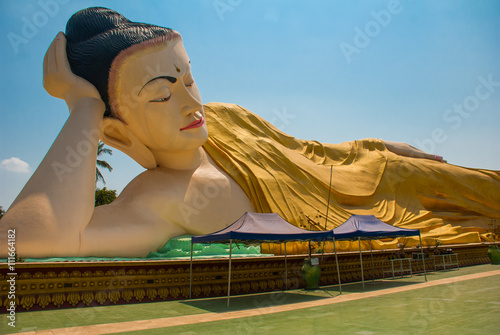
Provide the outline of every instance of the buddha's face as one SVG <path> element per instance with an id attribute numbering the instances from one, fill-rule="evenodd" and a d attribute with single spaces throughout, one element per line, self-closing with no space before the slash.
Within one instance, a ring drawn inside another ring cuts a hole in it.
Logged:
<path id="1" fill-rule="evenodd" d="M 174 152 L 195 149 L 204 144 L 207 139 L 207 128 L 201 99 L 198 89 L 191 73 L 190 61 L 180 38 L 169 42 L 165 48 L 157 48 L 143 51 L 139 57 L 131 57 L 131 60 L 124 62 L 119 73 L 116 90 L 116 99 L 120 116 L 134 134 L 153 152 Z"/>

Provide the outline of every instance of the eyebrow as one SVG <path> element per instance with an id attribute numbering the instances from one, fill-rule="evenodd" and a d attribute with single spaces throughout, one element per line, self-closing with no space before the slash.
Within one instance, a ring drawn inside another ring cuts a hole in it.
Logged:
<path id="1" fill-rule="evenodd" d="M 139 96 L 141 92 L 144 87 L 151 82 L 158 79 L 166 79 L 172 83 L 172 84 L 176 82 L 177 80 L 177 78 L 169 76 L 160 76 L 153 78 L 149 80 L 149 81 L 145 83 L 138 93 Z"/>

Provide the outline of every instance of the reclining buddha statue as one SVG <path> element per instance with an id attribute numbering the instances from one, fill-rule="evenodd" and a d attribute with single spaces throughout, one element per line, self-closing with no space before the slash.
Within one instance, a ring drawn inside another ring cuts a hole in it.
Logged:
<path id="1" fill-rule="evenodd" d="M 111 9 L 93 7 L 76 12 L 68 21 L 65 33 L 59 33 L 49 47 L 43 60 L 44 86 L 49 95 L 65 100 L 69 109 L 69 118 L 41 163 L 0 222 L 0 238 L 5 244 L 9 229 L 16 229 L 16 251 L 20 257 L 69 257 L 74 256 L 143 257 L 163 246 L 170 238 L 185 234 L 207 234 L 228 226 L 246 212 L 275 212 L 291 223 L 300 226 L 307 219 L 329 210 L 328 219 L 314 229 L 332 229 L 354 214 L 372 214 L 386 223 L 406 228 L 417 228 L 424 232 L 438 232 L 444 237 L 467 242 L 476 232 L 460 227 L 485 227 L 491 219 L 500 217 L 500 172 L 448 165 L 441 157 L 421 151 L 406 144 L 367 139 L 337 144 L 328 144 L 298 139 L 284 133 L 257 115 L 238 105 L 222 103 L 203 104 L 191 70 L 190 60 L 184 48 L 181 35 L 172 29 L 131 21 Z M 96 155 L 99 140 L 127 154 L 146 169 L 126 186 L 115 202 L 94 208 Z M 0 251 L 5 256 L 6 248 Z"/>

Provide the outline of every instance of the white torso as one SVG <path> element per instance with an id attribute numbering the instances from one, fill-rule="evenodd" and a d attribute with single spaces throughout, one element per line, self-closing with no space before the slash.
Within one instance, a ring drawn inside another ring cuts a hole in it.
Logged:
<path id="1" fill-rule="evenodd" d="M 97 207 L 90 223 L 83 231 L 80 252 L 81 257 L 96 254 L 112 256 L 120 254 L 124 256 L 145 255 L 161 247 L 171 238 L 183 234 L 207 234 L 223 229 L 234 222 L 247 211 L 251 212 L 255 211 L 248 197 L 237 183 L 218 166 L 207 154 L 198 168 L 191 170 L 176 170 L 164 168 L 158 168 L 146 171 L 130 182 L 117 199 L 109 205 Z M 127 245 L 127 250 L 122 246 Z"/>
<path id="2" fill-rule="evenodd" d="M 140 175 L 141 183 L 131 183 L 131 190 L 127 190 L 123 196 L 133 195 L 140 205 L 159 215 L 165 220 L 183 227 L 189 234 L 207 234 L 222 229 L 235 221 L 247 211 L 255 211 L 248 197 L 237 183 L 229 176 L 207 155 L 205 160 L 195 171 L 188 171 L 159 168 L 147 171 Z"/>

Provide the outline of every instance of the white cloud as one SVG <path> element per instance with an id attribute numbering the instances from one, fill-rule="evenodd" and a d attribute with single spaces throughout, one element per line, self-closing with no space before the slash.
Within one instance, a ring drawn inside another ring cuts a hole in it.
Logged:
<path id="1" fill-rule="evenodd" d="M 0 162 L 0 168 L 4 168 L 6 170 L 19 173 L 30 173 L 30 168 L 29 164 L 16 157 L 11 157 L 13 158 L 5 159 Z"/>

